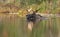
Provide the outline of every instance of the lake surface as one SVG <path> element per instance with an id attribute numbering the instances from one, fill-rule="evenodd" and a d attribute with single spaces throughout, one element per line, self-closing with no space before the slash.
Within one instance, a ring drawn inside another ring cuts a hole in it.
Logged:
<path id="1" fill-rule="evenodd" d="M 60 28 L 59 30 L 60 26 L 60 17 L 49 17 L 49 19 L 47 20 L 43 20 L 36 24 L 36 26 L 33 26 L 33 27 L 32 31 L 28 30 L 27 26 L 27 22 L 25 17 L 20 17 L 16 15 L 0 15 L 0 37 L 60 37 Z"/>

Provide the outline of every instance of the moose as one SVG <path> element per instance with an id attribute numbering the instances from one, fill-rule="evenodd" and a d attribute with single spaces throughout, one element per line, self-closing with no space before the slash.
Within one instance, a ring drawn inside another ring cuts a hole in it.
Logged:
<path id="1" fill-rule="evenodd" d="M 45 17 L 39 14 L 36 13 L 41 9 L 37 9 L 39 10 L 32 11 L 32 14 L 27 14 L 26 17 L 28 24 L 28 29 L 32 30 L 34 24 L 45 19 Z M 28 10 L 28 12 L 29 12 L 29 11 Z"/>

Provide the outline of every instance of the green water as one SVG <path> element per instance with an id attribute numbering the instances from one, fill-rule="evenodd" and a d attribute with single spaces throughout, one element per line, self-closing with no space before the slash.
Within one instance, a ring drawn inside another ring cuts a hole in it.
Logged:
<path id="1" fill-rule="evenodd" d="M 5 35 L 3 35 L 4 34 L 4 29 L 6 34 L 6 37 L 58 37 L 58 27 L 57 26 L 60 24 L 59 21 L 60 19 L 57 18 L 49 19 L 48 20 L 44 20 L 36 24 L 36 26 L 34 26 L 32 31 L 30 31 L 27 29 L 27 22 L 26 22 L 26 18 L 22 18 L 18 16 L 11 17 L 9 18 L 5 16 L 6 17 L 1 20 L 1 22 L 0 22 L 0 37 L 4 37 Z M 57 19 L 58 19 L 58 20 Z M 58 21 L 58 22 L 57 22 Z M 59 24 L 58 23 L 59 23 Z M 51 25 L 51 26 L 50 26 Z"/>

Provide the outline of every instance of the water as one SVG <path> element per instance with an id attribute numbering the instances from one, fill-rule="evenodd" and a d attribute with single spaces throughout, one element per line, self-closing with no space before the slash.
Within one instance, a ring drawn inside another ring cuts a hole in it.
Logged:
<path id="1" fill-rule="evenodd" d="M 60 35 L 60 28 L 59 30 L 60 26 L 59 28 L 60 24 L 60 17 L 54 17 L 53 20 L 50 16 L 48 20 L 44 20 L 37 23 L 33 25 L 32 31 L 28 30 L 26 18 L 23 17 L 23 18 L 16 15 L 11 15 L 13 16 L 9 15 L 2 15 L 4 16 L 0 15 L 0 37 L 60 37 L 59 33 Z"/>

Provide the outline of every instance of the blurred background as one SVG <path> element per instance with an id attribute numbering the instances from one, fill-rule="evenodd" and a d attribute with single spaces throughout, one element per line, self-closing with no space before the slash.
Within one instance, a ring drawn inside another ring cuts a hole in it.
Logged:
<path id="1" fill-rule="evenodd" d="M 60 15 L 60 0 L 0 0 L 0 37 L 60 37 L 60 17 L 55 17 L 57 16 L 51 17 L 50 15 L 48 20 L 45 20 L 41 21 L 35 25 L 38 27 L 33 27 L 33 30 L 32 31 L 28 30 L 27 26 L 26 15 L 27 14 L 29 13 L 26 11 L 26 10 L 30 8 L 32 8 L 32 10 L 35 10 L 40 8 L 40 11 L 39 9 L 38 13 L 47 14 L 55 14 L 53 15 L 57 14 Z M 17 14 L 13 14 L 14 13 L 19 13 Z M 12 14 L 8 14 L 11 13 L 12 13 Z"/>

